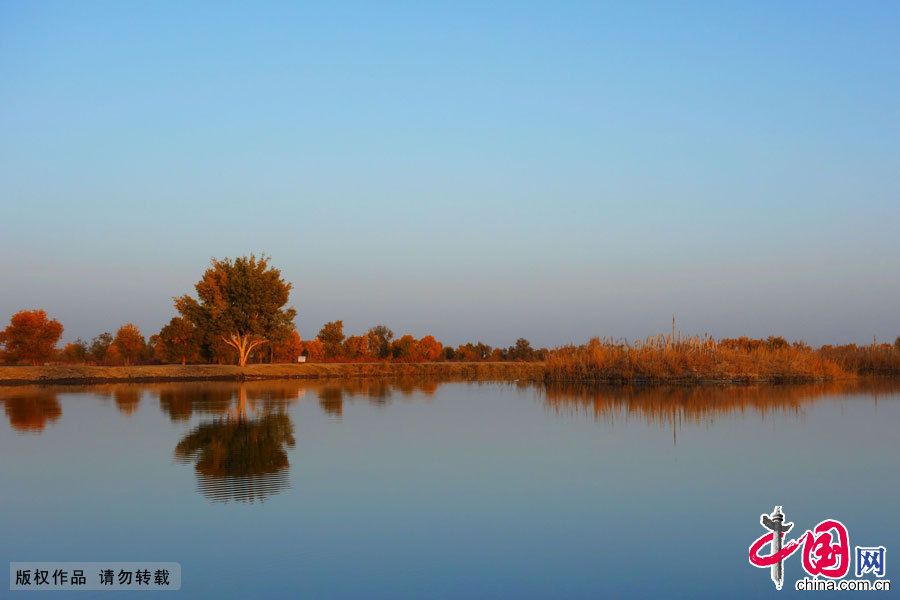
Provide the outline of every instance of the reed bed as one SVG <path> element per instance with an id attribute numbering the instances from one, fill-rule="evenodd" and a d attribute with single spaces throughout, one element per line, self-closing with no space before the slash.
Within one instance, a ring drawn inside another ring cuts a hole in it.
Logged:
<path id="1" fill-rule="evenodd" d="M 765 340 L 752 340 L 745 338 L 718 341 L 708 336 L 682 336 L 678 334 L 654 336 L 632 343 L 607 339 L 593 338 L 586 345 L 560 347 L 550 352 L 545 368 L 545 380 L 552 381 L 627 383 L 632 382 L 672 382 L 676 383 L 711 382 L 769 382 L 776 383 L 825 381 L 854 376 L 854 372 L 841 367 L 839 363 L 802 343 L 790 344 L 780 338 Z"/>
<path id="2" fill-rule="evenodd" d="M 875 344 L 860 346 L 853 344 L 837 346 L 825 345 L 818 350 L 819 354 L 837 364 L 846 371 L 864 375 L 893 376 L 900 375 L 900 338 L 893 344 Z"/>

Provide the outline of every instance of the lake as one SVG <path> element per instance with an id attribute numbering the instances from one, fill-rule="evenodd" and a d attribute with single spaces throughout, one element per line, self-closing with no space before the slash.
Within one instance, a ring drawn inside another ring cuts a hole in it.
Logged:
<path id="1" fill-rule="evenodd" d="M 830 516 L 846 524 L 852 545 L 887 546 L 889 578 L 900 550 L 900 386 L 889 381 L 855 385 L 669 388 L 587 388 L 499 383 L 358 380 L 339 382 L 279 381 L 0 388 L 6 419 L 0 426 L 0 543 L 3 561 L 149 561 L 182 563 L 182 590 L 161 597 L 458 598 L 769 597 L 774 590 L 768 571 L 748 564 L 748 546 L 764 533 L 759 518 L 779 503 L 798 534 Z M 803 574 L 799 553 L 785 562 L 785 596 Z M 128 593 L 79 592 L 78 598 L 109 598 Z"/>

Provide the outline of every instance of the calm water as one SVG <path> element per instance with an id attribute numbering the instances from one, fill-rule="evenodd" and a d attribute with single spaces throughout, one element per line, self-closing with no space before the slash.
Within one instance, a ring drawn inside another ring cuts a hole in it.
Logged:
<path id="1" fill-rule="evenodd" d="M 593 598 L 611 595 L 674 597 L 770 596 L 774 591 L 767 572 L 748 565 L 747 546 L 762 533 L 758 516 L 780 503 L 800 531 L 827 517 L 839 518 L 849 527 L 851 544 L 888 546 L 888 577 L 900 567 L 900 392 L 889 383 L 851 388 L 801 387 L 714 389 L 549 389 L 508 384 L 362 382 L 341 385 L 291 382 L 124 385 L 72 388 L 0 388 L 6 420 L 0 427 L 0 572 L 11 561 L 170 561 L 182 563 L 183 589 L 163 596 L 246 598 L 262 595 L 320 598 Z M 786 562 L 785 596 L 802 572 L 798 555 Z"/>

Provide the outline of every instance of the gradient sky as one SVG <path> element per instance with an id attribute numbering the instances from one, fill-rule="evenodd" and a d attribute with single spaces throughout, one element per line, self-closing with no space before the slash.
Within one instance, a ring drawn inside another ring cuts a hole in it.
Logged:
<path id="1" fill-rule="evenodd" d="M 171 297 L 190 291 L 211 258 L 266 251 L 294 285 L 300 335 L 312 337 L 324 321 L 341 318 L 350 332 L 384 321 L 395 333 L 432 334 L 451 344 L 474 338 L 506 346 L 522 335 L 543 346 L 583 340 L 593 335 L 635 338 L 668 330 L 674 312 L 683 331 L 719 336 L 780 334 L 817 343 L 895 338 L 900 330 L 900 2 L 609 3 L 320 3 L 22 2 L 5 0 L 0 12 L 0 320 L 25 307 L 42 307 L 66 325 L 65 339 L 88 338 L 132 320 L 149 336 L 174 314 Z"/>

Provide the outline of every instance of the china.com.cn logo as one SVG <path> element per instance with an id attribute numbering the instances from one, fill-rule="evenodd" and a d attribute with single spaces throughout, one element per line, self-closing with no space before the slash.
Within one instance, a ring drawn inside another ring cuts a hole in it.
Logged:
<path id="1" fill-rule="evenodd" d="M 837 519 L 826 519 L 817 524 L 814 528 L 793 539 L 785 539 L 785 535 L 793 529 L 794 523 L 787 522 L 781 506 L 775 506 L 773 513 L 760 515 L 760 523 L 767 532 L 755 540 L 749 547 L 749 562 L 756 567 L 770 569 L 772 582 L 779 591 L 783 586 L 785 560 L 801 549 L 802 567 L 812 579 L 805 578 L 797 582 L 797 589 L 890 589 L 889 579 L 873 583 L 886 585 L 874 585 L 869 580 L 842 581 L 840 586 L 835 580 L 841 580 L 850 572 L 851 560 L 849 534 L 845 525 Z M 882 546 L 870 547 L 856 546 L 854 554 L 855 564 L 854 574 L 858 578 L 869 575 L 882 579 L 885 575 L 886 548 Z"/>

